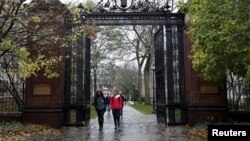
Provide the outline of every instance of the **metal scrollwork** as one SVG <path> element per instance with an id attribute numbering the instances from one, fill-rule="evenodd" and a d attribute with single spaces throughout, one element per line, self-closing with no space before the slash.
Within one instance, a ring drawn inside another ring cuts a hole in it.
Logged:
<path id="1" fill-rule="evenodd" d="M 175 0 L 163 0 L 160 2 L 156 2 L 153 0 L 100 0 L 92 11 L 92 12 L 97 13 L 104 13 L 127 12 L 172 12 L 175 8 L 174 9 L 175 3 L 174 5 Z"/>
<path id="2" fill-rule="evenodd" d="M 132 1 L 129 7 L 127 7 L 127 0 L 121 0 L 121 5 L 119 6 L 117 2 L 117 0 L 113 0 L 115 1 L 115 5 L 119 8 L 117 9 L 127 10 L 131 8 L 133 6 L 134 0 L 132 0 Z"/>

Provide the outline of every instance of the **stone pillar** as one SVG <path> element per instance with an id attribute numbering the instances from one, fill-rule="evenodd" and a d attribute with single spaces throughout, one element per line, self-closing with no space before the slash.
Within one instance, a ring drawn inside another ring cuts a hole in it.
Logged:
<path id="1" fill-rule="evenodd" d="M 208 120 L 208 118 L 213 118 L 214 120 L 223 121 L 227 120 L 228 118 L 227 100 L 226 95 L 226 83 L 214 83 L 205 81 L 199 78 L 197 74 L 195 72 L 192 67 L 191 61 L 189 57 L 191 50 L 191 43 L 189 38 L 186 34 L 184 37 L 185 67 L 185 83 L 186 87 L 187 107 L 187 118 L 188 124 L 192 125 L 202 121 Z M 189 24 L 187 18 L 187 14 L 186 13 L 185 22 L 186 27 L 188 30 Z"/>

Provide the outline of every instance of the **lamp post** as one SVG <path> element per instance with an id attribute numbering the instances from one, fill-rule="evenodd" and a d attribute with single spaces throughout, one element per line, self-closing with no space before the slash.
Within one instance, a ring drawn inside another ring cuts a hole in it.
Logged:
<path id="1" fill-rule="evenodd" d="M 134 106 L 135 104 L 135 83 L 133 83 L 134 89 Z"/>
<path id="2" fill-rule="evenodd" d="M 151 69 L 152 69 L 152 74 L 153 80 L 152 84 L 153 83 L 152 87 L 153 89 L 153 106 L 152 113 L 155 113 L 155 68 L 153 65 Z"/>

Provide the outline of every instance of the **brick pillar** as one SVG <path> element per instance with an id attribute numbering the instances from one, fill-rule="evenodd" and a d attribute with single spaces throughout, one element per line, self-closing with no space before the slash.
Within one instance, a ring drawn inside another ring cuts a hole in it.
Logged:
<path id="1" fill-rule="evenodd" d="M 26 90 L 24 103 L 23 116 L 23 121 L 28 122 L 40 124 L 44 124 L 49 125 L 53 127 L 58 128 L 62 127 L 64 122 L 64 115 L 63 111 L 64 99 L 64 89 L 65 63 L 63 58 L 62 61 L 53 66 L 55 71 L 59 73 L 60 76 L 52 79 L 48 78 L 43 75 L 45 71 L 40 70 L 36 75 L 26 79 Z M 49 2 L 36 0 L 31 2 L 31 4 L 36 4 L 28 10 L 30 16 L 35 15 L 39 16 L 42 23 L 34 22 L 30 21 L 29 26 L 32 27 L 37 25 L 41 26 L 41 30 L 39 30 L 37 34 L 44 36 L 40 34 L 53 33 L 50 35 L 44 37 L 48 39 L 54 35 L 58 35 L 62 38 L 65 32 L 64 17 L 62 10 L 66 10 L 64 6 L 59 0 L 47 1 Z M 31 53 L 31 55 L 36 55 L 38 50 L 48 57 L 60 56 L 58 55 L 64 56 L 65 48 L 61 47 L 62 42 L 50 42 L 46 41 L 41 44 L 41 42 L 35 42 L 29 45 L 28 49 Z M 45 18 L 51 17 L 58 17 L 53 20 L 49 21 Z M 47 16 L 50 14 L 56 14 L 53 16 Z M 51 10 L 51 6 L 52 8 L 52 13 Z"/>
<path id="2" fill-rule="evenodd" d="M 28 78 L 26 82 L 26 86 L 25 103 L 23 111 L 23 121 L 28 122 L 40 124 L 44 124 L 49 125 L 53 127 L 58 128 L 62 127 L 63 123 L 63 108 L 64 86 L 64 65 L 65 64 L 62 63 L 58 64 L 58 69 L 60 66 L 61 70 L 59 71 L 60 75 L 58 78 L 49 79 L 45 77 L 40 73 L 35 77 L 35 76 Z"/>
<path id="3" fill-rule="evenodd" d="M 225 83 L 214 83 L 205 81 L 199 78 L 197 74 L 195 72 L 192 67 L 191 61 L 188 56 L 190 55 L 191 49 L 191 44 L 190 40 L 186 34 L 184 38 L 185 66 L 185 83 L 186 87 L 187 107 L 187 118 L 188 124 L 192 125 L 197 123 L 208 119 L 209 118 L 214 118 L 215 120 L 224 121 L 228 119 L 227 99 L 226 96 L 226 88 Z M 188 28 L 189 24 L 187 19 L 187 15 L 186 13 L 185 22 L 186 28 Z"/>

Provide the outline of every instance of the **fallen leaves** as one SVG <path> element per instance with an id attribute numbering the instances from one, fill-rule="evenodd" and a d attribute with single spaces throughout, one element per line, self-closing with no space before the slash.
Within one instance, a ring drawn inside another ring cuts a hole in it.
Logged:
<path id="1" fill-rule="evenodd" d="M 24 140 L 29 137 L 35 135 L 40 135 L 53 136 L 58 135 L 60 134 L 59 130 L 43 125 L 31 124 L 27 123 L 23 123 L 14 121 L 8 122 L 3 121 L 1 122 L 0 123 L 0 141 L 19 141 Z"/>
<path id="2" fill-rule="evenodd" d="M 207 139 L 207 129 L 201 128 L 192 128 L 190 131 L 192 135 L 197 137 L 205 139 L 206 137 Z"/>

